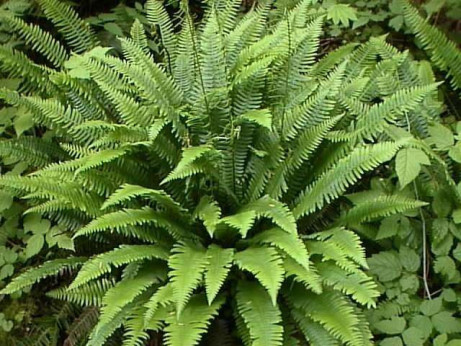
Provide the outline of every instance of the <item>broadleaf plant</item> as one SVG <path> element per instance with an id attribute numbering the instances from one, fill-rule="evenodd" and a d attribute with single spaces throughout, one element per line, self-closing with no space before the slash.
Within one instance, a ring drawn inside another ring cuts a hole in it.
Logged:
<path id="1" fill-rule="evenodd" d="M 0 141 L 0 152 L 3 157 L 20 159 L 35 168 L 26 174 L 1 176 L 0 185 L 28 202 L 28 213 L 41 214 L 73 235 L 73 249 L 88 256 L 53 259 L 14 278 L 0 293 L 11 294 L 59 272 L 62 265 L 82 267 L 70 283 L 47 294 L 52 297 L 86 306 L 98 306 L 101 314 L 89 337 L 88 345 L 102 345 L 122 326 L 126 345 L 143 343 L 151 335 L 162 335 L 165 345 L 195 345 L 223 324 L 233 328 L 238 345 L 284 345 L 307 341 L 313 345 L 341 344 L 370 345 L 372 336 L 362 308 L 373 307 L 379 294 L 372 278 L 367 275 L 365 253 L 358 236 L 347 228 L 355 223 L 411 210 L 424 204 L 413 198 L 381 198 L 378 202 L 366 200 L 334 218 L 322 217 L 372 171 L 392 161 L 395 155 L 416 145 L 407 137 L 398 138 L 394 135 L 409 113 L 419 113 L 434 101 L 438 85 L 420 75 L 421 64 L 386 43 L 384 37 L 375 38 L 357 47 L 345 46 L 324 56 L 317 54 L 325 13 L 310 10 L 311 0 L 305 0 L 276 19 L 270 17 L 272 3 L 263 1 L 242 16 L 239 12 L 240 1 L 209 1 L 203 20 L 195 21 L 185 1 L 173 19 L 160 1 L 146 1 L 147 20 L 159 39 L 159 52 L 152 52 L 140 21 L 133 24 L 132 38 L 119 38 L 120 51 L 99 45 L 91 30 L 65 5 L 66 18 L 53 7 L 55 0 L 39 1 L 66 42 L 62 43 L 42 29 L 10 14 L 0 14 L 48 64 L 42 66 L 10 47 L 4 51 L 6 71 L 22 66 L 26 86 L 43 79 L 40 91 L 0 89 L 0 98 L 31 113 L 35 122 L 51 134 L 31 138 L 27 136 Z M 403 76 L 397 86 L 395 76 Z M 20 54 L 21 61 L 10 58 Z"/>

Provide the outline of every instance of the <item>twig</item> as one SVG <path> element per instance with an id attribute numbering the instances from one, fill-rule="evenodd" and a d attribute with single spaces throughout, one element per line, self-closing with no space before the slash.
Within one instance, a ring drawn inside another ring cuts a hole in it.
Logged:
<path id="1" fill-rule="evenodd" d="M 424 288 L 428 298 L 431 300 L 432 299 L 431 294 L 428 283 L 428 276 L 427 253 L 427 242 L 426 225 L 426 221 L 421 207 L 419 208 L 419 212 L 421 220 L 422 228 L 422 235 L 423 245 L 422 243 L 423 251 L 423 278 Z M 415 181 L 413 181 L 413 186 L 415 194 L 416 199 L 419 200 L 419 194 L 417 186 Z M 411 133 L 411 125 L 407 114 L 405 114 L 407 125 L 408 132 Z"/>

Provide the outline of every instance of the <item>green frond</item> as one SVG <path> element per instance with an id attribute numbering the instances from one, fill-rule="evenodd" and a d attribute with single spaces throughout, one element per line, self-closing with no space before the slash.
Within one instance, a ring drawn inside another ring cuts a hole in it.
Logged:
<path id="1" fill-rule="evenodd" d="M 370 308 L 376 306 L 376 300 L 379 295 L 376 284 L 371 276 L 368 276 L 362 272 L 356 273 L 349 273 L 339 267 L 327 262 L 317 264 L 319 274 L 326 286 L 331 287 L 344 293 L 352 296 L 352 298 L 361 304 L 365 305 Z"/>
<path id="2" fill-rule="evenodd" d="M 200 201 L 197 207 L 194 212 L 195 217 L 202 220 L 210 236 L 213 237 L 214 232 L 221 216 L 221 209 L 217 203 L 217 202 L 206 196 L 200 200 Z"/>
<path id="3" fill-rule="evenodd" d="M 44 140 L 40 138 L 29 136 L 22 136 L 20 137 L 0 141 L 0 157 L 15 161 L 20 161 L 25 162 L 31 166 L 36 167 L 43 167 L 57 160 L 64 160 L 68 156 L 53 142 Z"/>
<path id="4" fill-rule="evenodd" d="M 365 253 L 360 238 L 353 232 L 340 227 L 312 234 L 304 237 L 306 238 L 315 240 L 318 245 L 334 245 L 334 252 L 336 255 L 348 257 L 356 263 L 364 268 L 368 268 Z M 319 253 L 326 257 L 327 253 L 320 251 Z M 309 249 L 310 240 L 308 241 L 307 245 Z M 331 258 L 334 259 L 335 255 Z"/>
<path id="5" fill-rule="evenodd" d="M 242 1 L 240 0 L 232 0 L 230 1 L 214 1 L 213 4 L 217 11 L 219 25 L 224 34 L 229 33 L 234 27 L 238 17 L 238 12 L 240 8 Z"/>
<path id="6" fill-rule="evenodd" d="M 109 289 L 115 285 L 113 281 L 102 278 L 101 280 L 95 281 L 71 290 L 65 287 L 56 289 L 48 292 L 46 295 L 54 299 L 62 300 L 70 302 L 78 305 L 85 306 L 101 306 L 102 302 L 102 298 Z"/>
<path id="7" fill-rule="evenodd" d="M 110 230 L 112 232 L 125 232 L 129 234 L 131 226 L 138 226 L 146 224 L 152 224 L 158 227 L 166 229 L 173 235 L 185 235 L 187 239 L 193 236 L 191 233 L 188 237 L 183 226 L 176 221 L 178 220 L 171 220 L 167 213 L 156 211 L 149 207 L 144 207 L 140 209 L 124 209 L 103 215 L 89 223 L 89 224 L 79 230 L 73 237 L 77 237 L 85 235 L 89 235 Z"/>
<path id="8" fill-rule="evenodd" d="M 113 88 L 114 87 L 101 81 L 96 81 L 101 90 L 105 93 L 107 97 L 114 105 L 117 110 L 121 120 L 128 126 L 133 126 L 138 124 L 142 126 L 150 125 L 148 113 L 153 111 L 146 107 L 139 104 L 135 99 L 120 91 Z"/>
<path id="9" fill-rule="evenodd" d="M 20 88 L 20 91 L 25 91 L 36 90 L 50 94 L 57 92 L 55 85 L 49 81 L 49 70 L 44 66 L 36 64 L 31 60 L 22 52 L 6 46 L 0 46 L 0 70 L 5 73 L 11 78 L 19 77 L 23 78 L 23 82 Z"/>
<path id="10" fill-rule="evenodd" d="M 283 123 L 282 133 L 284 138 L 293 139 L 297 137 L 301 131 L 310 126 L 316 125 L 323 121 L 327 120 L 336 103 L 337 96 L 343 79 L 347 64 L 345 61 L 339 65 L 336 69 L 331 72 L 325 80 L 321 82 L 315 93 L 311 96 L 302 104 L 286 114 Z"/>
<path id="11" fill-rule="evenodd" d="M 219 309 L 224 302 L 224 298 L 218 298 L 212 303 L 208 304 L 204 295 L 194 295 L 188 302 L 180 316 L 176 316 L 172 313 L 166 320 L 167 326 L 165 329 L 165 335 L 164 340 L 166 345 L 177 346 L 190 346 L 197 345 L 200 340 L 202 334 L 206 332 L 212 318 L 217 315 Z"/>
<path id="12" fill-rule="evenodd" d="M 298 198 L 293 213 L 296 219 L 298 219 L 307 214 L 309 214 L 335 199 L 345 192 L 348 187 L 356 182 L 364 172 L 368 171 L 389 160 L 394 156 L 400 146 L 398 143 L 386 142 L 360 147 L 356 149 L 346 157 L 337 162 L 336 166 L 321 176 L 303 192 Z"/>
<path id="13" fill-rule="evenodd" d="M 38 115 L 34 118 L 38 121 L 52 128 L 58 128 L 58 131 L 63 131 L 68 130 L 68 134 L 72 137 L 78 137 L 78 131 L 74 129 L 74 127 L 84 122 L 84 118 L 77 110 L 63 104 L 56 99 L 51 98 L 49 99 L 45 99 L 31 96 L 26 98 L 26 102 L 37 110 L 38 110 Z"/>
<path id="14" fill-rule="evenodd" d="M 10 187 L 24 194 L 28 193 L 36 198 L 52 200 L 59 200 L 64 203 L 70 205 L 77 210 L 87 215 L 96 216 L 100 214 L 99 209 L 102 202 L 100 197 L 93 191 L 89 192 L 85 190 L 81 189 L 82 185 L 74 181 L 62 179 L 53 175 L 44 177 L 38 176 L 26 176 L 4 175 L 0 177 L 0 186 L 5 186 Z"/>
<path id="15" fill-rule="evenodd" d="M 1 18 L 7 22 L 25 41 L 31 48 L 44 56 L 57 67 L 60 67 L 68 58 L 68 54 L 65 48 L 47 32 L 43 30 L 38 26 L 34 24 L 29 24 L 23 21 L 22 19 L 8 15 L 1 14 Z"/>
<path id="16" fill-rule="evenodd" d="M 206 155 L 214 152 L 215 150 L 209 145 L 202 145 L 195 147 L 191 147 L 184 149 L 181 160 L 175 168 L 162 182 L 162 184 L 178 179 L 182 179 L 197 173 L 201 171 L 199 167 L 197 171 L 195 171 L 195 167 L 194 165 L 198 160 Z"/>
<path id="17" fill-rule="evenodd" d="M 78 168 L 75 172 L 75 174 L 80 174 L 88 170 L 93 169 L 100 166 L 118 159 L 126 154 L 129 149 L 125 147 L 114 149 L 108 149 L 96 152 L 94 152 L 90 155 L 79 159 L 79 164 Z"/>
<path id="18" fill-rule="evenodd" d="M 267 109 L 263 109 L 259 110 L 251 110 L 239 116 L 239 118 L 255 123 L 270 130 L 272 129 L 272 116 L 271 112 Z"/>
<path id="19" fill-rule="evenodd" d="M 246 238 L 248 232 L 254 224 L 256 217 L 256 213 L 254 210 L 245 211 L 232 215 L 224 217 L 219 221 L 239 230 L 243 238 Z"/>
<path id="20" fill-rule="evenodd" d="M 234 256 L 234 262 L 240 269 L 245 270 L 253 274 L 266 289 L 268 292 L 273 304 L 276 305 L 277 295 L 282 283 L 284 274 L 283 262 L 277 251 L 269 247 L 251 247 L 243 251 L 236 252 Z"/>
<path id="21" fill-rule="evenodd" d="M 347 212 L 340 220 L 341 224 L 353 224 L 371 221 L 378 218 L 389 216 L 394 214 L 401 213 L 425 206 L 427 203 L 402 196 L 396 195 L 389 196 L 383 195 L 385 196 L 378 196 L 375 198 L 362 201 L 349 210 Z"/>
<path id="22" fill-rule="evenodd" d="M 293 280 L 302 284 L 309 290 L 313 291 L 315 293 L 319 294 L 323 292 L 322 279 L 318 273 L 316 267 L 311 265 L 307 269 L 305 266 L 301 265 L 290 257 L 286 257 L 284 260 L 284 268 L 286 272 L 286 277 L 293 277 Z"/>
<path id="23" fill-rule="evenodd" d="M 85 308 L 82 312 L 72 323 L 69 327 L 67 331 L 67 336 L 63 343 L 76 344 L 82 340 L 89 334 L 91 330 L 97 322 L 99 315 L 98 309 L 94 306 Z"/>
<path id="24" fill-rule="evenodd" d="M 91 50 L 98 42 L 89 25 L 89 24 L 82 20 L 74 10 L 67 3 L 56 0 L 39 0 L 39 5 L 43 10 L 46 17 L 52 21 L 66 40 L 67 43 L 78 53 L 80 53 Z"/>
<path id="25" fill-rule="evenodd" d="M 403 9 L 403 14 L 411 32 L 417 36 L 421 42 L 423 46 L 428 52 L 434 64 L 443 71 L 447 72 L 452 79 L 451 81 L 454 88 L 461 89 L 461 52 L 454 42 L 449 40 L 442 31 L 428 23 L 408 1 L 404 0 L 399 0 L 398 2 Z"/>
<path id="26" fill-rule="evenodd" d="M 136 18 L 131 28 L 130 34 L 132 39 L 143 51 L 148 52 L 149 48 L 146 35 L 145 32 L 144 27 L 140 21 Z"/>
<path id="27" fill-rule="evenodd" d="M 0 294 L 11 294 L 33 285 L 34 284 L 48 277 L 58 275 L 68 270 L 71 270 L 79 266 L 87 259 L 83 257 L 71 257 L 66 259 L 57 259 L 46 262 L 38 267 L 32 268 L 16 277 L 5 287 L 0 292 Z"/>
<path id="28" fill-rule="evenodd" d="M 146 330 L 145 332 L 143 320 L 144 307 L 138 307 L 133 309 L 130 315 L 124 324 L 124 331 L 125 329 L 123 345 L 126 346 L 143 346 L 149 338 L 149 335 Z"/>
<path id="29" fill-rule="evenodd" d="M 296 224 L 295 219 L 291 211 L 286 204 L 279 201 L 268 196 L 265 196 L 253 202 L 251 202 L 242 208 L 242 212 L 250 211 L 254 211 L 257 218 L 266 217 L 270 219 L 278 226 L 286 232 L 293 234 L 297 234 L 297 228 Z"/>
<path id="30" fill-rule="evenodd" d="M 205 272 L 205 284 L 207 300 L 210 305 L 216 297 L 228 274 L 233 263 L 234 249 L 224 249 L 216 245 L 210 245 L 207 250 L 206 255 L 208 262 Z"/>
<path id="31" fill-rule="evenodd" d="M 238 285 L 236 298 L 238 311 L 245 323 L 248 329 L 252 346 L 275 346 L 282 345 L 283 333 L 281 314 L 277 306 L 271 303 L 271 299 L 262 287 L 256 283 L 250 282 L 240 281 Z"/>
<path id="32" fill-rule="evenodd" d="M 245 48 L 256 42 L 261 38 L 268 15 L 268 8 L 270 5 L 266 3 L 259 6 L 245 14 L 232 31 L 224 37 L 224 44 L 226 48 L 226 57 L 228 66 L 234 67 L 240 52 Z"/>
<path id="33" fill-rule="evenodd" d="M 101 312 L 98 324 L 95 328 L 97 330 L 105 327 L 106 324 L 110 324 L 111 322 L 123 308 L 134 301 L 134 299 L 154 284 L 158 280 L 155 272 L 144 268 L 133 278 L 125 278 L 107 291 L 102 299 L 102 303 Z"/>
<path id="34" fill-rule="evenodd" d="M 165 72 L 164 68 L 154 62 L 155 60 L 151 54 L 145 52 L 139 48 L 131 39 L 120 39 L 124 54 L 128 60 L 133 63 L 130 65 L 125 64 L 113 66 L 120 69 L 120 72 L 124 74 L 134 82 L 144 93 L 147 99 L 153 99 L 157 101 L 159 106 L 164 110 L 166 114 L 174 113 L 175 109 L 179 107 L 182 100 L 182 93 L 175 83 L 173 78 Z M 106 61 L 110 64 L 112 60 L 107 58 Z"/>
<path id="35" fill-rule="evenodd" d="M 144 314 L 144 325 L 147 326 L 155 315 L 160 307 L 165 307 L 171 303 L 174 303 L 173 292 L 173 286 L 171 281 L 163 286 L 159 287 L 155 293 L 151 296 L 147 303 L 145 303 L 146 310 Z"/>
<path id="36" fill-rule="evenodd" d="M 386 127 L 403 115 L 411 111 L 414 111 L 426 97 L 437 89 L 438 83 L 422 86 L 416 86 L 411 88 L 399 90 L 393 94 L 383 102 L 373 106 L 365 113 L 358 116 L 354 131 L 346 135 L 342 135 L 341 131 L 339 131 L 339 138 L 345 137 L 356 138 L 371 138 L 376 137 L 383 132 Z M 332 138 L 338 137 L 334 132 L 331 135 Z"/>
<path id="37" fill-rule="evenodd" d="M 290 310 L 291 315 L 302 332 L 311 345 L 316 346 L 335 346 L 340 345 L 339 341 L 335 338 L 319 323 L 314 321 L 306 314 L 302 310 L 297 308 L 294 308 Z"/>
<path id="38" fill-rule="evenodd" d="M 106 341 L 122 324 L 128 317 L 130 312 L 134 308 L 134 304 L 128 304 L 121 309 L 109 322 L 102 325 L 99 323 L 94 327 L 89 337 L 88 341 L 87 346 L 97 346 L 104 345 Z"/>
<path id="39" fill-rule="evenodd" d="M 336 292 L 331 292 L 325 291 L 321 294 L 310 293 L 297 284 L 289 293 L 284 296 L 289 300 L 294 307 L 299 309 L 302 313 L 308 316 L 314 321 L 319 323 L 335 337 L 341 340 L 344 344 L 361 346 L 363 344 L 355 342 L 360 338 L 360 333 L 357 327 L 359 322 L 353 308 L 350 304 L 343 296 Z"/>
<path id="40" fill-rule="evenodd" d="M 173 198 L 164 191 L 151 189 L 137 185 L 124 184 L 110 196 L 106 199 L 101 208 L 103 210 L 116 205 L 120 204 L 124 204 L 129 201 L 136 197 L 144 197 L 156 202 L 165 207 L 174 211 L 178 211 L 179 212 L 183 210 L 180 204 L 173 200 Z"/>
<path id="41" fill-rule="evenodd" d="M 77 276 L 69 287 L 69 291 L 75 289 L 85 284 L 89 281 L 99 277 L 111 271 L 112 267 L 116 268 L 126 264 L 155 258 L 163 260 L 168 260 L 168 251 L 157 245 L 121 245 L 120 247 L 108 252 L 103 253 L 85 262 Z"/>
<path id="42" fill-rule="evenodd" d="M 159 27 L 160 34 L 162 45 L 164 48 L 164 59 L 168 66 L 170 66 L 171 71 L 172 62 L 175 61 L 176 53 L 176 46 L 177 40 L 172 22 L 166 10 L 163 5 L 163 1 L 153 0 L 148 0 L 145 5 L 147 17 L 148 20 L 151 25 L 155 25 Z"/>
<path id="43" fill-rule="evenodd" d="M 208 263 L 205 250 L 188 244 L 178 244 L 172 249 L 173 255 L 170 257 L 168 265 L 171 270 L 169 274 L 173 289 L 173 296 L 176 303 L 176 313 L 179 318 L 191 296 L 194 289 L 198 286 L 201 281 L 203 273 Z"/>
<path id="44" fill-rule="evenodd" d="M 221 134 L 228 120 L 230 111 L 229 104 L 229 84 L 226 66 L 225 50 L 216 12 L 213 8 L 201 34 L 199 51 L 200 61 L 200 82 L 201 94 L 197 95 L 203 102 L 198 102 L 196 111 L 197 115 L 202 116 L 199 112 L 204 112 L 207 117 L 205 120 L 210 132 L 217 135 Z"/>
<path id="45" fill-rule="evenodd" d="M 278 228 L 274 228 L 258 234 L 251 238 L 251 242 L 254 242 L 264 244 L 268 244 L 281 250 L 288 256 L 292 258 L 299 264 L 307 269 L 309 268 L 309 257 L 306 248 L 304 244 L 298 236 L 294 234 L 290 234 Z"/>
<path id="46" fill-rule="evenodd" d="M 328 133 L 341 118 L 341 115 L 324 121 L 321 123 L 312 127 L 309 127 L 301 133 L 299 137 L 294 141 L 291 153 L 277 168 L 275 173 L 272 178 L 268 183 L 266 190 L 273 198 L 278 198 L 287 190 L 287 186 L 286 182 L 290 175 L 302 166 L 310 157 L 323 141 Z"/>

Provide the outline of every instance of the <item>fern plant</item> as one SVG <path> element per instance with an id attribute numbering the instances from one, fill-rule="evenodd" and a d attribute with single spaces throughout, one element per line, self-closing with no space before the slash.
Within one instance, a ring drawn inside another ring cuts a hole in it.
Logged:
<path id="1" fill-rule="evenodd" d="M 324 56 L 316 56 L 322 29 L 323 14 L 310 11 L 310 0 L 305 0 L 276 20 L 268 20 L 271 2 L 263 2 L 247 13 L 239 15 L 239 1 L 210 1 L 203 20 L 196 24 L 185 2 L 173 20 L 160 2 L 151 0 L 146 3 L 147 17 L 161 49 L 157 55 L 150 50 L 142 23 L 134 21 L 130 38 L 120 38 L 122 56 L 112 53 L 111 48 L 98 46 L 91 30 L 70 9 L 54 0 L 39 1 L 67 43 L 63 44 L 40 28 L 8 14 L 3 17 L 49 64 L 41 66 L 13 48 L 5 48 L 2 69 L 12 74 L 24 70 L 23 92 L 1 88 L 0 97 L 7 103 L 29 110 L 41 128 L 49 129 L 48 136 L 14 138 L 0 141 L 0 153 L 4 158 L 22 160 L 36 168 L 29 174 L 0 177 L 0 185 L 29 203 L 27 213 L 43 215 L 72 233 L 78 256 L 52 260 L 15 277 L 0 293 L 10 295 L 52 276 L 80 268 L 70 284 L 50 291 L 49 296 L 87 307 L 96 306 L 101 312 L 87 344 L 102 345 L 122 326 L 125 345 L 141 344 L 154 335 L 162 335 L 165 345 L 196 345 L 206 333 L 224 325 L 237 332 L 227 337 L 245 345 L 328 344 L 369 345 L 371 336 L 362 308 L 374 306 L 378 291 L 371 277 L 366 274 L 365 252 L 357 235 L 346 228 L 352 220 L 367 220 L 417 208 L 423 204 L 414 199 L 389 198 L 353 208 L 343 217 L 328 212 L 368 172 L 391 160 L 399 150 L 415 145 L 409 138 L 394 139 L 395 128 L 410 114 L 422 114 L 418 120 L 422 130 L 436 112 L 430 112 L 438 85 L 419 72 L 420 64 L 386 43 L 384 37 L 375 38 L 360 46 L 347 45 Z M 32 88 L 39 77 L 42 89 Z M 396 76 L 404 82 L 395 84 Z"/>

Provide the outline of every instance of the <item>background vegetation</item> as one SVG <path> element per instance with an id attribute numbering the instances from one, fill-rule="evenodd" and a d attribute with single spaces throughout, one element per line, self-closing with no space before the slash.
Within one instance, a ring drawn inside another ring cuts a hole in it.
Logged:
<path id="1" fill-rule="evenodd" d="M 296 0 L 252 1 L 165 2 L 82 1 L 74 4 L 56 0 L 9 0 L 0 5 L 0 59 L 2 107 L 0 117 L 0 345 L 166 344 L 175 345 L 336 345 L 461 345 L 461 195 L 460 174 L 461 152 L 461 50 L 461 2 L 454 0 L 300 1 Z"/>

